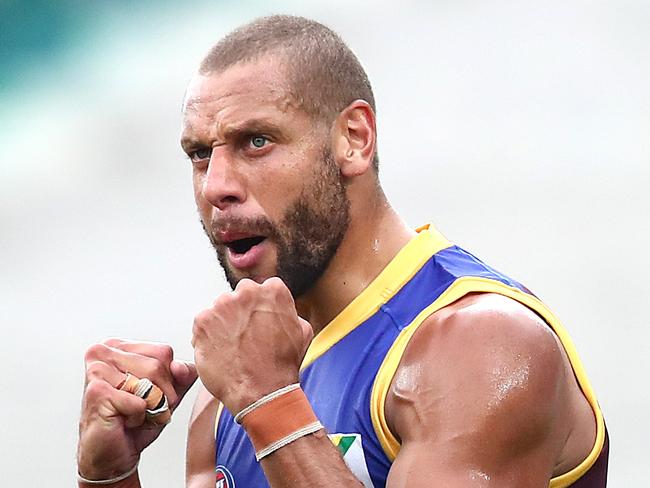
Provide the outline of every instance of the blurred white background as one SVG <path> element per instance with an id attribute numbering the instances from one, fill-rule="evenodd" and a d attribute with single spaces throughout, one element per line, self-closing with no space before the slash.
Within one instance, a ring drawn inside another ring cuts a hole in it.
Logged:
<path id="1" fill-rule="evenodd" d="M 647 483 L 649 387 L 649 358 L 650 234 L 650 3 L 644 0 L 563 1 L 543 0 L 354 2 L 333 0 L 306 3 L 286 0 L 273 2 L 106 2 L 1 2 L 0 151 L 0 322 L 2 329 L 1 469 L 4 486 L 74 486 L 76 433 L 83 376 L 82 354 L 89 344 L 111 335 L 170 342 L 180 358 L 192 358 L 190 335 L 193 316 L 226 289 L 215 257 L 199 225 L 192 198 L 189 164 L 178 147 L 181 98 L 193 69 L 210 44 L 241 23 L 272 12 L 305 15 L 329 25 L 345 38 L 367 69 L 377 95 L 382 182 L 393 203 L 413 226 L 432 220 L 444 234 L 534 290 L 561 317 L 576 342 L 599 397 L 611 435 L 610 487 L 640 486 Z M 192 400 L 188 398 L 158 442 L 146 451 L 140 469 L 144 487 L 183 485 L 185 428 Z"/>

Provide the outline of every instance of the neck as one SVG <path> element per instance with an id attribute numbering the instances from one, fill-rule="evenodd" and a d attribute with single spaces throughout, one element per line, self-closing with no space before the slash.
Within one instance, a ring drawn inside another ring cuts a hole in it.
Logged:
<path id="1" fill-rule="evenodd" d="M 336 253 L 325 272 L 311 289 L 295 301 L 299 315 L 310 322 L 316 335 L 375 279 L 400 250 L 413 236 L 414 232 L 410 230 L 382 195 L 370 202 L 351 202 L 350 225 Z"/>

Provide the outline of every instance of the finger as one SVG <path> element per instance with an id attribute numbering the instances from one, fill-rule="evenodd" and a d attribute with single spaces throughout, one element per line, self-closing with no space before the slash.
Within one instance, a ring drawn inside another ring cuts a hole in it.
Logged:
<path id="1" fill-rule="evenodd" d="M 84 396 L 84 410 L 91 418 L 96 416 L 102 419 L 105 424 L 112 425 L 123 423 L 127 427 L 131 428 L 141 426 L 145 422 L 146 402 L 142 399 L 136 396 L 120 390 L 115 389 L 112 385 L 102 380 L 91 380 L 88 384 Z"/>
<path id="2" fill-rule="evenodd" d="M 146 410 L 147 406 L 146 401 L 136 396 L 124 391 L 119 390 L 115 390 L 116 393 L 111 397 L 111 402 L 113 406 L 124 418 L 125 427 L 130 428 L 134 428 L 142 426 L 146 421 Z"/>
<path id="3" fill-rule="evenodd" d="M 178 399 L 173 383 L 173 378 L 168 365 L 157 359 L 136 353 L 127 352 L 121 349 L 110 347 L 103 344 L 99 344 L 92 347 L 92 353 L 90 359 L 92 360 L 95 354 L 101 357 L 101 361 L 109 364 L 113 366 L 124 374 L 128 372 L 139 378 L 147 378 L 160 388 L 166 396 L 170 404 L 176 404 Z"/>
<path id="4" fill-rule="evenodd" d="M 92 361 L 86 364 L 86 384 L 94 380 L 102 380 L 107 382 L 114 387 L 117 388 L 124 379 L 126 374 L 112 365 L 102 361 Z"/>
<path id="5" fill-rule="evenodd" d="M 147 419 L 155 425 L 166 425 L 171 419 L 171 409 L 167 398 L 163 391 L 154 384 L 148 379 L 140 379 L 129 373 L 126 377 L 122 384 L 118 389 L 132 394 L 145 400 L 147 408 L 146 413 Z"/>
<path id="6" fill-rule="evenodd" d="M 253 280 L 249 278 L 243 278 L 236 284 L 234 292 L 239 292 L 247 290 L 249 291 L 257 289 L 260 285 L 256 282 Z"/>
<path id="7" fill-rule="evenodd" d="M 175 360 L 170 364 L 170 370 L 174 379 L 176 384 L 182 387 L 191 386 L 198 377 L 196 366 L 191 362 L 187 361 Z"/>
<path id="8" fill-rule="evenodd" d="M 172 387 L 176 393 L 176 396 L 170 395 L 163 388 L 171 407 L 175 408 L 189 388 L 191 387 L 196 377 L 192 379 L 186 379 L 186 381 L 190 381 L 189 386 L 182 382 L 182 377 L 180 385 L 175 383 L 179 380 L 174 375 L 172 371 L 172 364 L 174 364 L 174 352 L 172 347 L 168 344 L 157 342 L 139 342 L 122 339 L 113 338 L 104 342 L 115 348 L 123 351 L 148 357 L 161 361 L 169 370 L 172 383 Z M 151 380 L 155 382 L 152 377 L 147 377 Z"/>
<path id="9" fill-rule="evenodd" d="M 198 378 L 198 373 L 196 367 L 192 362 L 180 361 L 174 360 L 170 365 L 170 369 L 171 373 L 174 378 L 174 384 L 176 392 L 178 396 L 177 402 L 173 405 L 174 409 L 190 389 Z"/>
<path id="10" fill-rule="evenodd" d="M 139 342 L 122 339 L 112 338 L 104 341 L 103 343 L 109 347 L 132 353 L 137 354 L 159 360 L 168 366 L 173 359 L 174 353 L 173 348 L 168 344 L 157 342 Z"/>
<path id="11" fill-rule="evenodd" d="M 282 279 L 278 277 L 270 277 L 262 283 L 262 288 L 268 296 L 272 297 L 276 302 L 285 307 L 295 309 L 295 301 L 290 291 Z"/>

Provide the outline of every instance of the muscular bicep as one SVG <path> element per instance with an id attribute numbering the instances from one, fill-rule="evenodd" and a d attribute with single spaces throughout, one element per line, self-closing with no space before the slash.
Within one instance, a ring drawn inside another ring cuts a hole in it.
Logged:
<path id="1" fill-rule="evenodd" d="M 213 488 L 215 483 L 215 445 L 214 430 L 218 406 L 218 402 L 202 385 L 192 412 L 189 426 L 186 459 L 186 487 L 191 488 Z"/>
<path id="2" fill-rule="evenodd" d="M 392 488 L 497 486 L 502 487 L 547 487 L 562 446 L 564 432 L 557 413 L 562 401 L 563 367 L 559 345 L 545 324 L 532 315 L 497 299 L 472 297 L 452 310 L 432 318 L 419 329 L 408 347 L 397 371 L 387 400 L 386 413 L 393 432 L 399 436 L 402 446 L 390 472 L 388 486 Z"/>
<path id="3" fill-rule="evenodd" d="M 497 457 L 490 453 L 488 444 L 484 448 L 458 449 L 448 444 L 409 440 L 404 443 L 390 471 L 387 484 L 388 488 L 455 488 L 478 487 L 521 488 L 548 488 L 550 476 L 549 464 L 538 462 L 530 452 L 515 452 L 506 447 L 511 452 L 507 455 L 503 455 L 503 450 Z"/>

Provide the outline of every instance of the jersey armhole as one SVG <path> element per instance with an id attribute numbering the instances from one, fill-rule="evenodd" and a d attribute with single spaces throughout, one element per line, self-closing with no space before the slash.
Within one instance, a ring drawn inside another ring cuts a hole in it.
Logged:
<path id="1" fill-rule="evenodd" d="M 596 461 L 602 450 L 605 439 L 604 419 L 595 395 L 573 342 L 560 322 L 548 308 L 534 296 L 496 280 L 479 277 L 461 277 L 456 280 L 432 303 L 418 314 L 414 320 L 401 331 L 386 355 L 379 369 L 372 388 L 370 403 L 370 412 L 374 430 L 386 455 L 392 463 L 400 451 L 400 444 L 389 428 L 386 420 L 385 409 L 386 398 L 395 374 L 408 343 L 419 327 L 430 315 L 470 293 L 496 293 L 514 299 L 541 315 L 557 336 L 566 352 L 580 388 L 591 407 L 596 420 L 597 432 L 593 448 L 586 458 L 577 466 L 568 472 L 550 480 L 549 488 L 564 488 L 569 486 L 587 472 Z"/>
<path id="2" fill-rule="evenodd" d="M 396 436 L 391 432 L 386 420 L 385 411 L 386 398 L 395 374 L 406 348 L 416 331 L 429 316 L 460 298 L 467 292 L 461 294 L 455 293 L 453 289 L 456 282 L 454 282 L 433 302 L 419 313 L 412 322 L 405 327 L 396 338 L 385 357 L 379 369 L 372 387 L 370 402 L 370 414 L 375 433 L 386 455 L 392 463 L 400 451 L 400 444 Z"/>

